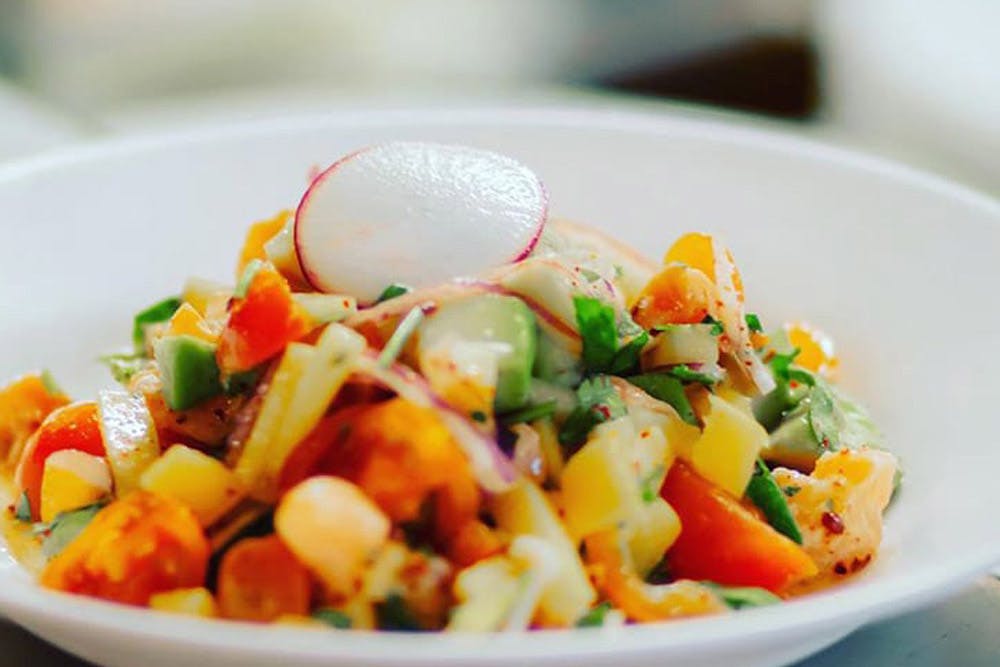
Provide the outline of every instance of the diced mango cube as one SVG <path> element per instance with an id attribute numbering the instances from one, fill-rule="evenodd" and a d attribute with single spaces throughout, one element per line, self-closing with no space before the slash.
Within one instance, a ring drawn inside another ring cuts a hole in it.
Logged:
<path id="1" fill-rule="evenodd" d="M 40 516 L 42 521 L 50 522 L 60 513 L 73 510 L 92 504 L 111 493 L 112 483 L 110 471 L 104 458 L 88 454 L 78 450 L 67 449 L 55 452 L 45 460 L 41 492 Z"/>
<path id="2" fill-rule="evenodd" d="M 149 601 L 150 608 L 160 611 L 210 618 L 217 616 L 217 606 L 211 592 L 202 587 L 177 589 L 152 595 Z"/>
<path id="3" fill-rule="evenodd" d="M 181 445 L 173 445 L 144 471 L 140 479 L 140 488 L 170 497 L 188 506 L 203 526 L 209 526 L 236 505 L 245 493 L 235 473 L 219 461 L 197 450 Z"/>
<path id="4" fill-rule="evenodd" d="M 217 342 L 218 332 L 213 330 L 195 307 L 187 303 L 183 303 L 170 319 L 165 335 L 188 335 L 213 344 Z"/>
<path id="5" fill-rule="evenodd" d="M 737 498 L 742 497 L 753 471 L 758 454 L 768 442 L 767 431 L 742 409 L 711 393 L 708 397 L 710 409 L 704 418 L 705 426 L 700 438 L 695 442 L 690 455 L 690 460 L 695 469 L 701 476 L 724 489 Z"/>

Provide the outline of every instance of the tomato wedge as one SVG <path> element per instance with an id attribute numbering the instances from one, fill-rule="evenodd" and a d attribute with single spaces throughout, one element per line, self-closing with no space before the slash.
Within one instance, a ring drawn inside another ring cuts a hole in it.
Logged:
<path id="1" fill-rule="evenodd" d="M 40 516 L 41 489 L 45 460 L 54 452 L 68 449 L 79 450 L 95 456 L 105 456 L 105 448 L 101 432 L 97 404 L 91 401 L 67 405 L 52 412 L 44 421 L 26 445 L 21 457 L 16 474 L 16 482 L 19 489 L 27 494 L 33 520 L 38 520 Z"/>
<path id="2" fill-rule="evenodd" d="M 674 508 L 681 520 L 682 528 L 680 535 L 667 554 L 669 570 L 674 577 L 711 581 L 725 585 L 761 587 L 780 594 L 791 585 L 813 576 L 817 573 L 816 565 L 802 548 L 761 520 L 728 493 L 699 476 L 685 463 L 678 461 L 672 466 L 660 494 Z"/>

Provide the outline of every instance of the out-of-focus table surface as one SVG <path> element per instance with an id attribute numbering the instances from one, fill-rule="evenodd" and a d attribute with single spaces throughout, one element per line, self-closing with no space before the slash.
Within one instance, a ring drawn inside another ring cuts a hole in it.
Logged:
<path id="1" fill-rule="evenodd" d="M 842 667 L 846 665 L 878 665 L 882 667 L 936 667 L 942 665 L 960 665 L 964 667 L 994 667 L 1000 663 L 1000 634 L 997 629 L 1000 618 L 1000 582 L 992 578 L 985 578 L 955 598 L 935 606 L 865 628 L 816 656 L 801 663 L 795 667 Z M 88 667 L 86 663 L 64 653 L 12 624 L 0 620 L 0 654 L 4 665 L 45 665 L 49 667 Z"/>

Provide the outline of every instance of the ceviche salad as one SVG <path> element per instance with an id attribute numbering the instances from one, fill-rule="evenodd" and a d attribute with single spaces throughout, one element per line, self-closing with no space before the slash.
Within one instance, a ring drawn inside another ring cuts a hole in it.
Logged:
<path id="1" fill-rule="evenodd" d="M 880 546 L 883 515 L 898 482 L 897 463 L 864 410 L 834 385 L 839 364 L 828 337 L 805 323 L 788 323 L 769 329 L 745 307 L 742 277 L 720 239 L 699 232 L 648 240 L 648 246 L 669 248 L 658 263 L 598 231 L 548 218 L 548 195 L 532 171 L 509 158 L 472 148 L 392 142 L 351 153 L 315 178 L 297 208 L 250 226 L 231 285 L 196 279 L 135 315 L 129 350 L 102 357 L 120 386 L 76 403 L 45 373 L 30 373 L 0 389 L 0 459 L 12 493 L 4 523 L 6 542 L 45 588 L 172 612 L 250 621 L 383 630 L 501 631 L 662 621 L 771 604 L 839 582 L 868 565 Z"/>

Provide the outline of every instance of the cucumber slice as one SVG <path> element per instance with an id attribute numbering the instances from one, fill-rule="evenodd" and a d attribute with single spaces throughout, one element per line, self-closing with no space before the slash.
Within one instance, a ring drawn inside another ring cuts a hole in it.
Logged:
<path id="1" fill-rule="evenodd" d="M 481 294 L 446 303 L 426 319 L 419 329 L 418 356 L 423 357 L 426 351 L 448 342 L 457 340 L 499 343 L 505 346 L 498 359 L 498 373 L 495 407 L 498 414 L 522 407 L 528 401 L 531 385 L 531 374 L 538 346 L 537 326 L 534 314 L 523 301 L 515 297 L 495 294 Z"/>

